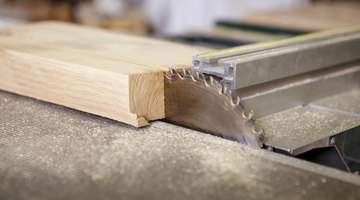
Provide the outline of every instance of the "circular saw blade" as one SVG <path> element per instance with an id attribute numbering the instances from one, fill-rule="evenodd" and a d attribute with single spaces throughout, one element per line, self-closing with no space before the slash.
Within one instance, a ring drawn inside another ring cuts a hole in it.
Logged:
<path id="1" fill-rule="evenodd" d="M 171 75 L 165 74 L 165 119 L 172 123 L 229 139 L 258 148 L 262 147 L 264 138 L 264 129 L 256 130 L 255 125 L 255 118 L 251 110 L 245 115 L 245 110 L 241 99 L 232 97 L 230 88 L 226 84 L 222 84 L 212 77 L 207 77 L 202 74 L 198 74 L 193 75 L 191 71 L 184 69 L 182 75 L 173 69 L 170 69 Z"/>

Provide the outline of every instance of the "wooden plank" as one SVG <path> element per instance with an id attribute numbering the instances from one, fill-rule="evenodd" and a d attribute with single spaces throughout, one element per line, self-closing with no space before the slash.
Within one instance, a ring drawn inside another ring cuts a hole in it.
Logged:
<path id="1" fill-rule="evenodd" d="M 147 125 L 149 121 L 164 118 L 164 94 L 163 73 L 169 67 L 190 67 L 192 55 L 206 50 L 199 48 L 153 39 L 135 36 L 125 35 L 87 27 L 57 22 L 43 22 L 24 25 L 17 25 L 0 30 L 0 89 L 58 104 L 120 121 L 139 127 Z"/>

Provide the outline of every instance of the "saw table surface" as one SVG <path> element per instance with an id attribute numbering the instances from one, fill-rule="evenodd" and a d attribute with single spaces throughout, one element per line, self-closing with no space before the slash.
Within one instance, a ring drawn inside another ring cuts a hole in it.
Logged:
<path id="1" fill-rule="evenodd" d="M 257 150 L 231 141 L 161 122 L 156 122 L 145 128 L 137 129 L 125 124 L 40 101 L 0 91 L 0 109 L 2 116 L 0 120 L 0 179 L 0 199 L 120 199 L 200 199 L 350 199 L 360 199 L 360 178 L 351 174 L 263 150 Z"/>
<path id="2" fill-rule="evenodd" d="M 266 139 L 265 143 L 269 146 L 277 148 L 295 155 L 300 154 L 317 147 L 323 147 L 328 145 L 330 137 L 351 129 L 360 125 L 360 89 L 354 89 L 354 90 L 346 92 L 316 101 L 305 106 L 298 107 L 281 112 L 259 119 L 266 132 Z"/>

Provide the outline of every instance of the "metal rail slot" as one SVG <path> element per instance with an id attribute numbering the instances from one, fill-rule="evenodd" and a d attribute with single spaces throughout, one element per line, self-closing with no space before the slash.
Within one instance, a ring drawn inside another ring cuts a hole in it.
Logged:
<path id="1" fill-rule="evenodd" d="M 227 69 L 226 71 L 228 74 L 223 78 L 232 83 L 233 89 L 245 87 L 283 78 L 330 67 L 333 66 L 346 63 L 353 61 L 360 60 L 360 33 L 349 36 L 337 38 L 335 38 L 317 42 L 311 42 L 293 46 L 267 50 L 222 60 L 218 62 Z"/>
<path id="2" fill-rule="evenodd" d="M 299 74 L 336 65 L 358 60 L 360 59 L 360 27 L 354 27 L 350 28 L 322 32 L 300 36 L 279 41 L 256 44 L 222 50 L 194 56 L 193 61 L 193 69 L 198 72 L 217 76 L 231 83 L 233 89 L 244 87 Z"/>

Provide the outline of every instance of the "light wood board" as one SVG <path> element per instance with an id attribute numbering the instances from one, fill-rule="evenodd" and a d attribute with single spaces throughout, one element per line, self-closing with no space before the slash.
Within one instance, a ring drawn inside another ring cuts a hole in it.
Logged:
<path id="1" fill-rule="evenodd" d="M 170 67 L 178 68 L 183 67 L 190 67 L 192 56 L 207 50 L 190 46 L 142 37 L 119 34 L 82 26 L 56 22 L 43 22 L 24 25 L 17 25 L 0 30 L 0 89 L 58 104 L 120 121 L 139 127 L 147 125 L 149 121 L 164 118 L 164 86 L 163 73 Z"/>

